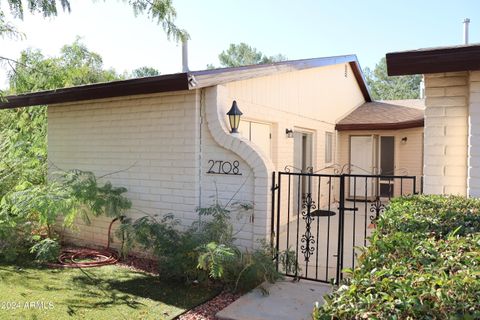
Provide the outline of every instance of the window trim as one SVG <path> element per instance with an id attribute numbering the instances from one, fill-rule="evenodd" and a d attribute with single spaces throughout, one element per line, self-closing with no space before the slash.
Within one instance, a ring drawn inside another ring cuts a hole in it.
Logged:
<path id="1" fill-rule="evenodd" d="M 325 134 L 325 142 L 324 159 L 325 163 L 332 163 L 334 159 L 333 154 L 334 137 L 334 133 L 329 131 L 326 131 Z"/>

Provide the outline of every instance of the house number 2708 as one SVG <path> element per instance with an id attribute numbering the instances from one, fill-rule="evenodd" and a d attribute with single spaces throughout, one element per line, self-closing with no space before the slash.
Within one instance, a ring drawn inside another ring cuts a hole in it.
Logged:
<path id="1" fill-rule="evenodd" d="M 208 169 L 207 173 L 214 174 L 223 174 L 242 175 L 239 171 L 239 161 L 236 160 L 232 162 L 228 161 L 214 160 L 210 160 L 208 161 L 209 167 L 209 171 Z"/>

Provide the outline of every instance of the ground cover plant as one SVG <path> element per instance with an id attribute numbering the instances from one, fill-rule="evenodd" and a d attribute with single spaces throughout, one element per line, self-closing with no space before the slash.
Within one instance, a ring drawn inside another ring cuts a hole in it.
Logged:
<path id="1" fill-rule="evenodd" d="M 157 277 L 119 266 L 105 266 L 100 268 L 78 269 L 50 269 L 26 260 L 18 260 L 13 263 L 0 262 L 0 319 L 128 319 L 172 319 L 201 303 L 212 298 L 219 293 L 219 288 L 214 286 L 188 285 L 183 283 L 161 280 Z"/>
<path id="2" fill-rule="evenodd" d="M 127 248 L 135 245 L 145 250 L 151 251 L 158 260 L 159 276 L 166 279 L 174 279 L 187 283 L 220 283 L 225 289 L 235 292 L 242 292 L 247 291 L 266 281 L 271 283 L 283 277 L 277 270 L 273 258 L 276 254 L 270 246 L 263 242 L 257 243 L 256 249 L 247 249 L 238 247 L 235 243 L 235 232 L 231 221 L 232 209 L 240 214 L 251 209 L 251 205 L 238 203 L 227 207 L 215 200 L 210 207 L 197 209 L 199 216 L 198 220 L 185 230 L 180 229 L 180 221 L 172 214 L 161 216 L 144 216 L 137 220 L 125 219 L 119 229 L 126 237 L 128 244 Z M 288 259 L 281 259 L 290 269 L 294 267 L 294 255 L 290 254 Z M 287 256 L 282 251 L 281 256 Z"/>
<path id="3" fill-rule="evenodd" d="M 348 271 L 351 275 L 338 290 L 326 298 L 325 306 L 314 309 L 314 319 L 480 319 L 480 199 L 467 199 L 462 197 L 424 196 L 412 196 L 414 197 L 396 199 L 391 202 L 388 209 L 378 222 L 377 229 L 371 240 L 371 246 L 365 250 L 358 266 L 353 270 Z"/>

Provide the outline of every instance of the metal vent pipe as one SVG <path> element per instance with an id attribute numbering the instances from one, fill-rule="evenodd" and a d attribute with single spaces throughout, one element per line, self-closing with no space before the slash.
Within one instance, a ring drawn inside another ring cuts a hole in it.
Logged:
<path id="1" fill-rule="evenodd" d="M 469 18 L 465 18 L 463 22 L 464 26 L 464 31 L 463 36 L 464 44 L 467 45 L 469 44 L 469 26 L 470 20 Z"/>

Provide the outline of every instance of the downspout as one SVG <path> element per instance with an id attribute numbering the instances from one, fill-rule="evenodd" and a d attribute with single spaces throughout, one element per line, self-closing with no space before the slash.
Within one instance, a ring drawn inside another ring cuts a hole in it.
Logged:
<path id="1" fill-rule="evenodd" d="M 203 117 L 203 113 L 205 110 L 205 90 L 203 87 L 200 91 L 199 115 L 200 120 L 199 123 L 199 158 L 198 156 L 199 164 L 198 168 L 199 184 L 199 195 L 198 208 L 202 208 L 203 204 L 202 199 L 203 199 L 202 194 L 202 185 L 203 187 L 202 181 L 203 181 L 202 177 L 203 149 L 203 138 L 202 133 L 204 121 Z"/>

